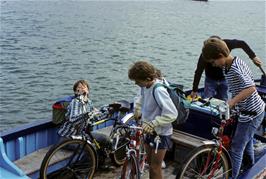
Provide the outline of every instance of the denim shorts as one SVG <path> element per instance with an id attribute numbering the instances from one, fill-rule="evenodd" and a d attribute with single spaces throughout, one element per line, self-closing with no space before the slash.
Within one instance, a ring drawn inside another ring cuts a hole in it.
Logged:
<path id="1" fill-rule="evenodd" d="M 164 136 L 160 135 L 160 141 L 161 141 L 158 146 L 158 149 L 167 149 L 167 150 L 171 148 L 172 148 L 173 143 L 171 139 L 171 135 Z M 144 142 L 150 146 L 151 146 L 151 148 L 155 149 L 156 147 L 156 143 L 155 139 L 156 135 L 151 135 L 147 134 L 145 137 Z"/>

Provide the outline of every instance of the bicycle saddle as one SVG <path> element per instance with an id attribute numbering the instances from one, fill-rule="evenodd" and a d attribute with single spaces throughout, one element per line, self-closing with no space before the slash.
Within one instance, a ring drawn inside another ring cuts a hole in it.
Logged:
<path id="1" fill-rule="evenodd" d="M 131 107 L 131 105 L 128 101 L 124 100 L 120 100 L 118 101 L 117 101 L 111 104 L 109 104 L 109 107 L 112 107 L 115 111 L 128 112 L 130 111 Z"/>

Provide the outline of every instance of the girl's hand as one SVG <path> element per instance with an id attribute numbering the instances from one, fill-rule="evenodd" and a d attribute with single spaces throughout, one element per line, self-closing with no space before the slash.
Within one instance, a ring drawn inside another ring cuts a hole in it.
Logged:
<path id="1" fill-rule="evenodd" d="M 153 123 L 149 122 L 143 122 L 142 128 L 143 126 L 143 132 L 148 134 L 152 134 L 154 130 L 155 125 L 154 127 Z"/>
<path id="2" fill-rule="evenodd" d="M 135 120 L 140 120 L 141 118 L 141 111 L 137 109 L 135 109 L 134 112 L 134 116 Z"/>
<path id="3" fill-rule="evenodd" d="M 82 95 L 87 96 L 89 93 L 89 88 L 88 90 L 87 86 L 80 84 L 79 84 L 77 88 L 75 93 L 79 95 Z"/>

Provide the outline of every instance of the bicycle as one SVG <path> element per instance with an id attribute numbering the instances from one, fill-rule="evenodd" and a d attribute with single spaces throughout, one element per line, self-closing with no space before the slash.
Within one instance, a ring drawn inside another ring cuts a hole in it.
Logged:
<path id="1" fill-rule="evenodd" d="M 128 126 L 130 125 L 124 126 L 120 126 L 122 127 L 130 129 L 129 141 L 130 141 L 127 147 L 126 148 L 127 152 L 126 153 L 126 159 L 122 167 L 121 174 L 121 179 L 140 179 L 141 175 L 144 173 L 145 167 L 147 163 L 147 157 L 144 146 L 144 137 L 143 130 L 140 124 L 137 126 Z M 158 149 L 158 145 L 160 141 L 160 137 L 157 135 L 156 139 L 155 137 L 156 142 L 156 146 L 155 153 L 157 153 Z"/>
<path id="2" fill-rule="evenodd" d="M 125 130 L 118 130 L 117 126 L 121 125 L 129 121 L 122 121 L 119 117 L 114 115 L 121 111 L 125 112 L 125 109 L 121 109 L 122 105 L 117 103 L 109 105 L 108 111 L 113 115 L 107 118 L 99 119 L 91 117 L 86 126 L 86 128 L 82 134 L 78 136 L 72 136 L 69 138 L 60 142 L 49 149 L 42 162 L 40 170 L 40 179 L 59 178 L 69 179 L 78 178 L 92 178 L 98 166 L 103 164 L 105 159 L 109 156 L 115 165 L 123 165 L 125 158 L 126 145 L 128 144 L 128 140 L 124 137 L 121 138 L 118 143 L 115 139 L 115 137 L 119 132 L 119 136 L 123 136 L 128 132 Z M 110 120 L 114 120 L 113 126 L 109 136 L 115 140 L 107 140 L 106 135 L 103 140 L 98 138 L 104 137 L 103 135 L 97 134 L 92 133 L 93 127 L 97 125 L 102 124 Z M 115 143 L 116 147 L 113 147 Z"/>
<path id="3" fill-rule="evenodd" d="M 216 138 L 212 141 L 203 141 L 206 143 L 198 148 L 197 148 L 192 151 L 184 162 L 184 164 L 179 172 L 176 177 L 177 179 L 196 178 L 206 178 L 204 179 L 219 178 L 228 179 L 231 172 L 231 163 L 230 156 L 228 152 L 233 134 L 234 128 L 236 125 L 237 118 L 239 114 L 234 110 L 230 117 L 229 112 L 229 106 L 225 102 L 218 105 L 218 110 L 220 114 L 221 124 L 220 122 L 219 128 L 213 128 L 212 133 Z"/>

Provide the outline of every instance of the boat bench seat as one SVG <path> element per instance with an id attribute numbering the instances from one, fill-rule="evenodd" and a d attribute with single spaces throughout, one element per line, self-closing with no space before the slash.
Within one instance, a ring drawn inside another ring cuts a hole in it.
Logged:
<path id="1" fill-rule="evenodd" d="M 187 148 L 195 148 L 200 146 L 204 144 L 203 141 L 206 141 L 206 139 L 200 137 L 184 132 L 183 132 L 179 130 L 173 130 L 173 134 L 171 138 L 174 143 L 178 145 L 181 145 Z"/>
<path id="2" fill-rule="evenodd" d="M 179 130 L 174 130 L 171 138 L 173 142 L 175 147 L 173 148 L 174 150 L 174 161 L 175 161 L 177 165 L 176 166 L 177 168 L 182 166 L 182 163 L 188 154 L 194 149 L 203 145 L 206 145 L 208 140 L 208 142 L 210 142 L 209 140 L 184 132 L 183 132 Z"/>

